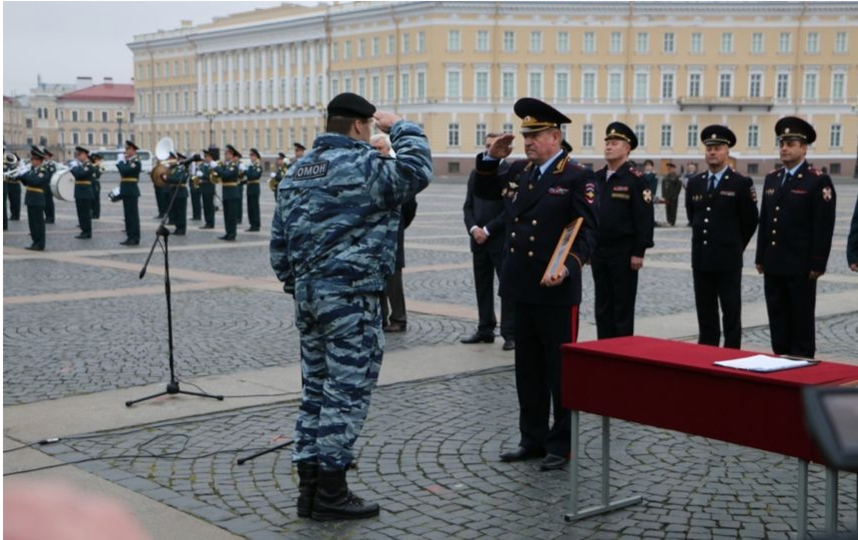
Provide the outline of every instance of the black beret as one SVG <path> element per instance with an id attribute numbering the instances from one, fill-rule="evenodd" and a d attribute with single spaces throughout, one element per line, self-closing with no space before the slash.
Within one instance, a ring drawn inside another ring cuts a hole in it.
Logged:
<path id="1" fill-rule="evenodd" d="M 630 146 L 632 151 L 638 147 L 638 140 L 633 130 L 625 124 L 621 122 L 612 122 L 607 126 L 605 140 L 614 139 L 625 140 Z"/>
<path id="2" fill-rule="evenodd" d="M 716 124 L 708 126 L 701 131 L 700 138 L 704 145 L 716 145 L 725 144 L 729 147 L 733 147 L 736 143 L 736 135 L 726 126 Z"/>
<path id="3" fill-rule="evenodd" d="M 258 158 L 261 157 L 257 149 L 253 148 L 251 148 L 249 152 L 250 155 L 254 155 Z"/>
<path id="4" fill-rule="evenodd" d="M 91 152 L 89 150 L 83 147 L 79 146 L 78 145 L 75 149 L 75 152 L 80 152 L 88 154 Z"/>
<path id="5" fill-rule="evenodd" d="M 540 131 L 551 128 L 559 128 L 563 124 L 571 123 L 571 120 L 550 105 L 538 99 L 526 97 L 518 100 L 514 106 L 514 111 L 517 116 L 523 120 L 522 125 L 521 133 L 531 133 Z"/>
<path id="6" fill-rule="evenodd" d="M 294 149 L 306 150 L 306 147 L 302 144 L 297 142 L 293 144 Z"/>
<path id="7" fill-rule="evenodd" d="M 135 150 L 139 150 L 138 146 L 132 141 L 130 140 L 126 140 L 125 142 L 125 146 L 134 148 Z"/>
<path id="8" fill-rule="evenodd" d="M 364 98 L 354 93 L 346 92 L 334 97 L 329 103 L 327 109 L 329 116 L 337 116 L 353 118 L 371 118 L 376 111 L 376 107 L 374 106 Z"/>
<path id="9" fill-rule="evenodd" d="M 236 156 L 240 158 L 242 157 L 242 155 L 234 146 L 227 144 L 225 148 L 227 150 L 234 154 Z"/>
<path id="10" fill-rule="evenodd" d="M 778 140 L 798 139 L 803 141 L 807 144 L 812 144 L 816 139 L 816 133 L 813 127 L 806 121 L 798 117 L 786 117 L 781 119 L 776 123 L 775 130 Z"/>

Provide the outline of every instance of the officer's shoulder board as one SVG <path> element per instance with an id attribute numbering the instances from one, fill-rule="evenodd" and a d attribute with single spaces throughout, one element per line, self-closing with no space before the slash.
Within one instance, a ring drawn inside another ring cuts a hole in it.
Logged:
<path id="1" fill-rule="evenodd" d="M 633 175 L 639 178 L 643 178 L 643 173 L 639 170 L 633 167 L 631 167 L 630 169 L 629 167 L 629 172 Z"/>
<path id="2" fill-rule="evenodd" d="M 319 178 L 326 176 L 329 168 L 329 161 L 325 160 L 303 164 L 295 168 L 293 175 L 295 181 Z"/>
<path id="3" fill-rule="evenodd" d="M 824 175 L 824 173 L 820 170 L 813 167 L 809 167 L 807 170 L 809 174 L 814 175 L 812 176 L 820 177 Z"/>

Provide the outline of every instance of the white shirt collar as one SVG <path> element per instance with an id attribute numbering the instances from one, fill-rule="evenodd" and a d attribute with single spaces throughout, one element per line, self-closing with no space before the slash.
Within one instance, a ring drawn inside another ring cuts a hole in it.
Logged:
<path id="1" fill-rule="evenodd" d="M 563 152 L 563 148 L 555 154 L 555 155 L 540 166 L 539 165 L 540 173 L 540 177 L 545 174 L 547 170 L 554 162 Z"/>
<path id="2" fill-rule="evenodd" d="M 805 161 L 803 159 L 798 165 L 788 171 L 788 172 L 792 177 L 796 176 L 797 170 L 803 165 Z"/>

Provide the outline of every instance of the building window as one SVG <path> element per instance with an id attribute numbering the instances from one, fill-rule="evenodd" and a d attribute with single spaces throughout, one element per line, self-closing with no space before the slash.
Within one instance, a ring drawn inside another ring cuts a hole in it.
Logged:
<path id="1" fill-rule="evenodd" d="M 582 126 L 582 147 L 587 148 L 593 148 L 593 125 L 588 123 Z"/>
<path id="2" fill-rule="evenodd" d="M 395 75 L 391 73 L 386 75 L 386 98 L 388 101 L 392 101 L 396 99 L 395 86 Z"/>
<path id="3" fill-rule="evenodd" d="M 634 98 L 636 100 L 642 101 L 648 98 L 648 72 L 636 72 L 635 75 Z"/>
<path id="4" fill-rule="evenodd" d="M 642 54 L 649 52 L 649 34 L 646 32 L 639 32 L 637 35 L 637 53 Z"/>
<path id="5" fill-rule="evenodd" d="M 26 120 L 25 118 L 25 126 L 27 129 L 31 129 L 33 127 L 33 123 L 31 118 L 27 118 Z"/>
<path id="6" fill-rule="evenodd" d="M 339 88 L 339 81 L 338 79 L 334 79 L 332 80 L 331 81 L 331 95 L 334 96 L 338 95 L 340 93 Z M 284 88 L 285 86 L 285 78 L 284 80 Z"/>
<path id="7" fill-rule="evenodd" d="M 95 144 L 95 134 L 92 132 L 87 132 L 87 145 L 91 145 Z"/>
<path id="8" fill-rule="evenodd" d="M 693 148 L 697 146 L 698 134 L 698 124 L 690 124 L 687 128 L 687 134 L 686 147 Z"/>
<path id="9" fill-rule="evenodd" d="M 778 49 L 779 53 L 787 53 L 791 52 L 791 32 L 782 32 L 779 34 Z"/>
<path id="10" fill-rule="evenodd" d="M 542 72 L 529 72 L 529 94 L 527 95 L 537 98 L 542 98 Z"/>
<path id="11" fill-rule="evenodd" d="M 105 123 L 109 122 L 109 113 L 106 111 L 102 111 L 101 118 L 101 122 Z"/>
<path id="12" fill-rule="evenodd" d="M 811 54 L 815 54 L 819 53 L 819 34 L 816 32 L 812 32 L 807 34 L 807 53 Z"/>
<path id="13" fill-rule="evenodd" d="M 842 143 L 841 136 L 842 128 L 840 124 L 834 124 L 831 126 L 830 137 L 830 148 L 840 148 Z"/>
<path id="14" fill-rule="evenodd" d="M 818 74 L 814 72 L 805 74 L 804 93 L 804 98 L 807 100 L 813 100 L 817 99 L 817 84 Z"/>
<path id="15" fill-rule="evenodd" d="M 410 99 L 410 73 L 404 73 L 401 75 L 400 90 L 400 99 L 407 101 Z"/>
<path id="16" fill-rule="evenodd" d="M 352 55 L 352 45 L 351 41 L 345 41 L 343 45 L 344 45 L 343 56 L 343 60 L 350 60 Z"/>
<path id="17" fill-rule="evenodd" d="M 832 100 L 843 100 L 845 97 L 845 73 L 841 72 L 835 72 L 832 76 Z"/>
<path id="18" fill-rule="evenodd" d="M 750 76 L 749 97 L 757 98 L 761 97 L 762 93 L 762 73 L 751 73 Z"/>
<path id="19" fill-rule="evenodd" d="M 729 32 L 724 32 L 726 33 L 722 33 L 721 42 L 721 53 L 726 54 L 731 54 L 734 52 L 733 47 L 733 33 Z"/>
<path id="20" fill-rule="evenodd" d="M 80 136 L 79 132 L 73 130 L 72 135 L 72 142 L 75 146 L 80 144 Z"/>
<path id="21" fill-rule="evenodd" d="M 555 96 L 557 99 L 561 99 L 565 100 L 569 98 L 570 95 L 569 90 L 569 73 L 565 72 L 555 72 Z"/>
<path id="22" fill-rule="evenodd" d="M 481 71 L 476 73 L 475 88 L 475 97 L 480 100 L 484 100 L 488 99 L 489 95 L 489 73 L 485 71 Z"/>
<path id="23" fill-rule="evenodd" d="M 612 102 L 622 101 L 622 72 L 609 72 L 608 97 Z"/>
<path id="24" fill-rule="evenodd" d="M 835 40 L 835 53 L 842 54 L 847 52 L 847 32 L 837 32 Z"/>
<path id="25" fill-rule="evenodd" d="M 557 33 L 557 52 L 566 53 L 570 51 L 570 47 L 569 32 L 565 31 L 561 31 Z"/>
<path id="26" fill-rule="evenodd" d="M 690 48 L 690 52 L 693 54 L 701 54 L 703 49 L 703 38 L 702 33 L 692 33 L 691 37 Z"/>
<path id="27" fill-rule="evenodd" d="M 588 53 L 592 53 L 596 52 L 596 47 L 595 32 L 585 32 L 583 36 L 583 52 Z"/>
<path id="28" fill-rule="evenodd" d="M 532 31 L 530 34 L 530 52 L 542 52 L 542 31 Z"/>
<path id="29" fill-rule="evenodd" d="M 596 72 L 586 72 L 583 74 L 582 91 L 582 96 L 584 100 L 590 101 L 595 100 L 596 96 Z"/>
<path id="30" fill-rule="evenodd" d="M 719 76 L 719 97 L 723 98 L 727 98 L 732 97 L 732 73 L 726 72 L 722 72 Z"/>
<path id="31" fill-rule="evenodd" d="M 447 34 L 447 51 L 457 52 L 461 51 L 461 34 L 459 30 L 450 30 Z"/>
<path id="32" fill-rule="evenodd" d="M 371 38 L 371 55 L 374 57 L 378 57 L 380 53 L 380 38 L 377 36 Z"/>
<path id="33" fill-rule="evenodd" d="M 92 122 L 94 121 L 94 115 L 93 111 L 87 111 L 86 114 L 86 121 L 91 123 Z"/>
<path id="34" fill-rule="evenodd" d="M 417 99 L 425 99 L 426 95 L 426 72 L 418 72 L 417 74 L 416 87 Z"/>
<path id="35" fill-rule="evenodd" d="M 475 140 L 475 146 L 480 147 L 484 145 L 487 132 L 486 131 L 486 123 L 476 123 Z"/>
<path id="36" fill-rule="evenodd" d="M 759 54 L 764 52 L 764 34 L 758 32 L 752 34 L 751 47 L 751 52 Z"/>
<path id="37" fill-rule="evenodd" d="M 830 171 L 829 171 L 831 175 L 840 175 L 841 173 L 841 164 L 839 163 L 831 163 L 830 166 Z"/>
<path id="38" fill-rule="evenodd" d="M 477 52 L 488 52 L 489 48 L 489 32 L 486 30 L 481 30 L 477 32 L 476 47 Z"/>
<path id="39" fill-rule="evenodd" d="M 371 79 L 371 100 L 375 101 L 379 101 L 380 87 L 379 75 L 373 75 Z"/>
<path id="40" fill-rule="evenodd" d="M 446 94 L 447 98 L 458 99 L 461 97 L 461 73 L 458 71 L 448 71 L 447 74 Z"/>
<path id="41" fill-rule="evenodd" d="M 672 125 L 668 124 L 662 124 L 661 129 L 661 148 L 668 148 L 672 147 Z"/>
<path id="42" fill-rule="evenodd" d="M 425 52 L 426 48 L 426 35 L 424 31 L 417 32 L 417 52 L 420 53 Z"/>
<path id="43" fill-rule="evenodd" d="M 665 33 L 663 40 L 663 49 L 664 53 L 671 54 L 675 52 L 675 33 Z"/>
<path id="44" fill-rule="evenodd" d="M 789 73 L 777 73 L 776 95 L 777 99 L 789 99 Z"/>
<path id="45" fill-rule="evenodd" d="M 646 128 L 645 124 L 636 124 L 634 128 L 635 135 L 638 140 L 639 147 L 646 147 Z"/>
<path id="46" fill-rule="evenodd" d="M 459 123 L 449 123 L 448 126 L 448 146 L 457 147 L 459 146 Z"/>
<path id="47" fill-rule="evenodd" d="M 403 33 L 402 36 L 402 51 L 401 49 L 402 54 L 408 54 L 410 51 L 410 34 L 408 33 Z"/>
<path id="48" fill-rule="evenodd" d="M 502 98 L 507 99 L 513 99 L 515 96 L 515 72 L 502 72 Z"/>
<path id="49" fill-rule="evenodd" d="M 702 73 L 689 73 L 688 90 L 688 97 L 700 97 L 701 93 L 701 89 Z"/>
<path id="50" fill-rule="evenodd" d="M 618 53 L 622 52 L 622 33 L 618 32 L 612 32 L 610 35 L 610 42 L 609 51 L 612 53 Z"/>
<path id="51" fill-rule="evenodd" d="M 515 35 L 514 31 L 504 31 L 503 36 L 503 52 L 515 52 Z"/>
<path id="52" fill-rule="evenodd" d="M 504 123 L 503 126 L 503 132 L 506 133 L 512 133 L 514 129 L 514 127 L 512 123 Z"/>
<path id="53" fill-rule="evenodd" d="M 674 95 L 674 80 L 675 78 L 674 73 L 662 73 L 661 95 L 662 99 L 673 99 Z"/>
<path id="54" fill-rule="evenodd" d="M 104 130 L 101 134 L 101 145 L 106 146 L 110 144 L 109 141 L 110 137 L 109 136 L 109 132 L 105 131 Z"/>
<path id="55" fill-rule="evenodd" d="M 387 55 L 392 55 L 394 54 L 395 46 L 395 35 L 391 34 L 387 36 L 387 44 L 386 51 Z"/>
<path id="56" fill-rule="evenodd" d="M 362 76 L 358 78 L 358 89 L 357 93 L 362 96 L 366 96 L 366 78 Z"/>
<path id="57" fill-rule="evenodd" d="M 759 125 L 748 125 L 748 148 L 759 148 Z"/>

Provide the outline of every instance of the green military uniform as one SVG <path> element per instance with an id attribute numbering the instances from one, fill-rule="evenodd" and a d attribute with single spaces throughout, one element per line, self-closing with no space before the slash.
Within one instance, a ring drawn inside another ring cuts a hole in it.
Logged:
<path id="1" fill-rule="evenodd" d="M 284 162 L 277 170 L 273 175 L 274 184 L 273 185 L 273 194 L 276 203 L 278 199 L 278 187 L 280 182 L 286 174 L 289 165 L 285 161 L 285 157 L 281 152 L 281 158 L 284 158 Z"/>
<path id="2" fill-rule="evenodd" d="M 5 208 L 5 201 L 8 199 L 10 214 L 8 219 L 12 221 L 20 221 L 21 199 L 21 183 L 20 178 L 11 178 L 7 179 L 4 175 L 4 210 Z"/>
<path id="3" fill-rule="evenodd" d="M 672 170 L 662 178 L 662 196 L 665 202 L 665 205 L 667 221 L 671 226 L 675 226 L 679 198 L 682 188 L 682 182 L 675 172 Z"/>
<path id="4" fill-rule="evenodd" d="M 224 209 L 225 235 L 218 238 L 225 240 L 236 240 L 237 230 L 238 209 L 241 203 L 240 194 L 238 189 L 239 171 L 238 162 L 235 160 L 215 169 L 222 182 L 222 197 Z"/>
<path id="5" fill-rule="evenodd" d="M 122 201 L 125 221 L 126 240 L 120 243 L 124 245 L 138 245 L 140 241 L 140 225 L 138 203 L 141 194 L 138 183 L 142 167 L 139 158 L 136 154 L 126 160 L 117 163 L 117 168 L 120 174 L 120 197 Z M 126 147 L 129 146 L 130 141 L 126 141 Z M 135 145 L 131 143 L 132 147 L 136 149 Z"/>
<path id="6" fill-rule="evenodd" d="M 46 196 L 50 196 L 50 177 L 48 168 L 43 164 L 30 170 L 19 178 L 26 187 L 25 202 L 28 212 L 28 222 L 33 244 L 26 249 L 41 251 L 45 250 L 45 224 L 44 209 Z"/>
<path id="7" fill-rule="evenodd" d="M 81 234 L 75 237 L 81 239 L 88 239 L 92 237 L 92 203 L 94 199 L 94 193 L 92 187 L 92 180 L 95 174 L 96 167 L 88 160 L 89 152 L 82 148 L 78 147 L 76 151 L 86 153 L 87 160 L 71 169 L 71 172 L 75 179 L 75 187 L 74 194 L 79 224 L 82 230 Z"/>
<path id="8" fill-rule="evenodd" d="M 245 186 L 247 182 L 243 171 L 239 168 L 239 182 L 237 187 L 238 191 L 238 203 L 236 212 L 237 216 L 237 224 L 241 224 L 243 221 L 243 206 Z"/>
<path id="9" fill-rule="evenodd" d="M 100 212 L 101 208 L 100 201 L 101 187 L 100 178 L 104 171 L 103 166 L 99 163 L 97 164 L 93 163 L 94 172 L 92 182 L 93 199 L 92 204 L 92 219 L 100 219 Z"/>
<path id="10" fill-rule="evenodd" d="M 50 180 L 57 171 L 56 163 L 51 158 L 51 154 L 45 152 L 46 148 L 43 148 L 42 153 L 47 157 L 43 164 L 46 168 L 49 180 L 48 181 L 48 188 L 46 191 L 44 212 L 45 214 L 45 223 L 50 224 L 55 223 L 55 208 L 54 199 L 50 190 Z"/>
<path id="11" fill-rule="evenodd" d="M 221 165 L 219 161 L 219 149 L 215 147 L 211 147 L 203 150 L 203 154 L 212 158 L 211 161 L 201 164 L 199 168 L 199 180 L 203 209 L 203 215 L 205 223 L 201 229 L 213 229 L 215 226 L 215 210 L 214 199 L 216 192 L 214 181 L 217 179 L 215 170 Z"/>
<path id="12" fill-rule="evenodd" d="M 251 156 L 256 155 L 257 161 L 251 163 L 247 168 L 244 173 L 247 183 L 247 201 L 249 225 L 248 232 L 256 232 L 260 231 L 261 220 L 260 215 L 260 179 L 262 175 L 262 168 L 261 164 L 258 160 L 259 156 L 255 149 L 251 149 Z"/>
<path id="13" fill-rule="evenodd" d="M 201 187 L 199 181 L 192 177 L 189 183 L 189 187 L 192 212 L 192 221 L 200 221 L 202 216 L 202 196 Z M 198 178 L 199 164 L 195 173 L 196 178 Z"/>
<path id="14" fill-rule="evenodd" d="M 187 166 L 183 165 L 177 165 L 172 168 L 170 175 L 167 180 L 170 185 L 170 197 L 167 204 L 173 198 L 173 203 L 170 209 L 170 220 L 175 224 L 176 228 L 173 233 L 177 235 L 186 235 L 187 210 L 188 190 L 187 191 L 188 171 Z"/>

